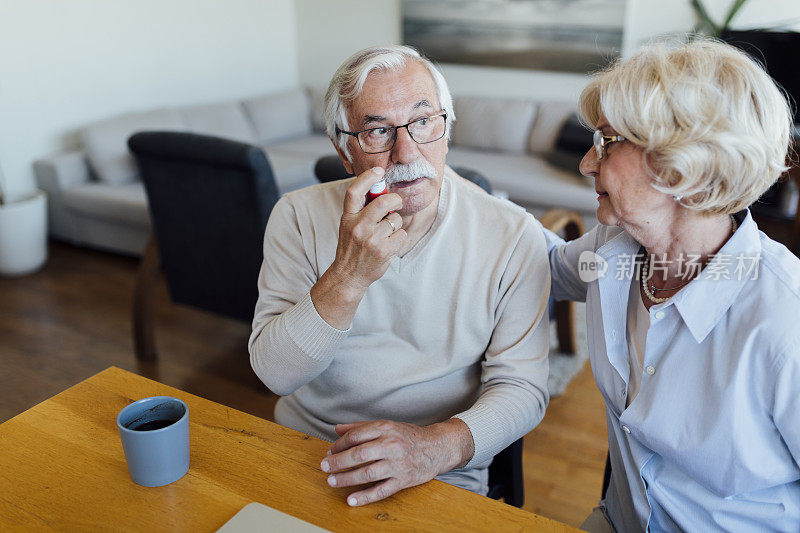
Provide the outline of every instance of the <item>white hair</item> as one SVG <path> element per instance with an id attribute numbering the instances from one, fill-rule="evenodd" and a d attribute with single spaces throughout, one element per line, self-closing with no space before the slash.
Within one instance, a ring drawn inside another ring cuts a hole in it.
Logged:
<path id="1" fill-rule="evenodd" d="M 687 43 L 653 43 L 629 59 L 621 60 L 595 77 L 579 97 L 583 119 L 596 128 L 602 113 L 612 128 L 643 150 L 656 189 L 680 198 L 683 207 L 707 214 L 729 214 L 745 208 L 758 199 L 785 171 L 791 130 L 791 113 L 786 97 L 760 65 L 740 50 L 709 38 Z"/>
<path id="2" fill-rule="evenodd" d="M 450 125 L 456 120 L 451 96 L 446 81 L 440 72 L 429 60 L 422 56 L 413 47 L 397 45 L 387 45 L 367 48 L 352 55 L 339 67 L 333 76 L 324 99 L 324 111 L 327 134 L 342 150 L 349 160 L 350 155 L 347 145 L 347 135 L 337 134 L 337 125 L 340 130 L 349 131 L 347 116 L 347 107 L 358 97 L 369 74 L 376 70 L 394 71 L 403 68 L 409 59 L 417 61 L 427 68 L 435 83 L 440 106 L 447 115 L 447 138 L 449 139 L 451 129 Z"/>

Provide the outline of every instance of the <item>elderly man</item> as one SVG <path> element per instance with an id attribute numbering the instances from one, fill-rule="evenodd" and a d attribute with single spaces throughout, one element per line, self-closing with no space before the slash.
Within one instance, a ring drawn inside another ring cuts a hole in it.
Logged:
<path id="1" fill-rule="evenodd" d="M 490 196 L 445 168 L 448 125 L 455 119 L 446 82 L 434 66 L 410 47 L 392 46 L 366 49 L 353 55 L 335 72 L 325 99 L 327 131 L 346 168 L 358 177 L 287 193 L 274 208 L 266 230 L 258 299 L 249 346 L 253 370 L 280 399 L 276 407 L 276 422 L 334 443 L 320 465 L 332 487 L 374 484 L 347 497 L 350 505 L 364 505 L 435 478 L 484 494 L 487 490 L 487 468 L 494 455 L 538 425 L 547 404 L 548 342 L 547 308 L 550 278 L 545 239 L 533 218 L 516 206 Z M 383 178 L 390 191 L 367 204 L 365 193 Z"/>

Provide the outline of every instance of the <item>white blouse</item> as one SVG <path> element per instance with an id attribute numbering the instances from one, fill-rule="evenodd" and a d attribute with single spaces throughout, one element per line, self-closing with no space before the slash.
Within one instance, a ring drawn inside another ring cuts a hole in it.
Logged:
<path id="1" fill-rule="evenodd" d="M 605 502 L 608 515 L 618 531 L 800 531 L 800 266 L 800 259 L 759 231 L 748 211 L 737 215 L 741 226 L 698 277 L 663 305 L 651 307 L 641 374 L 640 389 L 628 406 L 632 357 L 625 333 L 631 279 L 619 276 L 641 245 L 620 228 L 600 225 L 569 244 L 547 231 L 554 298 L 587 301 L 587 339 L 592 371 L 606 406 L 612 476 Z M 594 257 L 596 265 L 585 266 Z"/>

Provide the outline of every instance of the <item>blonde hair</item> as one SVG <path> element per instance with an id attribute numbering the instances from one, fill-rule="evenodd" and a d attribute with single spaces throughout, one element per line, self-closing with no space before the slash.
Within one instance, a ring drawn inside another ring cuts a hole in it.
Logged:
<path id="1" fill-rule="evenodd" d="M 729 214 L 745 208 L 758 199 L 785 171 L 792 125 L 790 109 L 786 97 L 760 65 L 738 49 L 718 41 L 703 39 L 685 44 L 652 43 L 629 59 L 620 60 L 594 78 L 581 94 L 580 107 L 584 120 L 595 128 L 602 114 L 614 130 L 644 150 L 647 165 L 653 177 L 653 185 L 657 190 L 679 197 L 684 207 L 708 214 Z"/>
<path id="2" fill-rule="evenodd" d="M 350 155 L 347 146 L 347 136 L 336 132 L 337 125 L 343 131 L 349 130 L 346 107 L 358 97 L 369 74 L 376 70 L 401 70 L 408 60 L 417 61 L 427 68 L 434 81 L 440 106 L 447 115 L 447 122 L 451 125 L 455 120 L 452 98 L 445 79 L 436 67 L 412 47 L 399 45 L 388 45 L 367 48 L 355 53 L 342 64 L 334 74 L 327 90 L 324 101 L 324 111 L 327 135 L 336 142 L 349 159 Z M 449 139 L 451 128 L 447 127 L 447 138 Z"/>

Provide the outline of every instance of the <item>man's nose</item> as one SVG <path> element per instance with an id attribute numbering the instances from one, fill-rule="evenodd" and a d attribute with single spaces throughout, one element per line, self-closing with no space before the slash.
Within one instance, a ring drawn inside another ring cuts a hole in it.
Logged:
<path id="1" fill-rule="evenodd" d="M 596 177 L 599 171 L 599 160 L 596 151 L 593 146 L 586 152 L 579 165 L 579 170 L 582 175 L 592 178 Z"/>
<path id="2" fill-rule="evenodd" d="M 393 163 L 400 164 L 407 164 L 417 159 L 419 155 L 419 149 L 417 144 L 410 135 L 407 128 L 398 128 L 396 132 L 397 137 L 391 152 L 391 159 Z"/>

